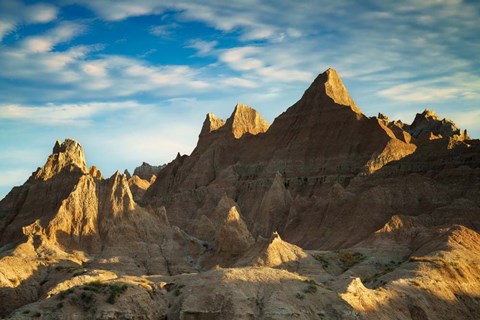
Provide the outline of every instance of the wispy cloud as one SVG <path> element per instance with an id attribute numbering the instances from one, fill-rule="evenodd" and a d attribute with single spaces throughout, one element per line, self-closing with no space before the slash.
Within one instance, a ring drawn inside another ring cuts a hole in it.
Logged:
<path id="1" fill-rule="evenodd" d="M 401 101 L 406 102 L 432 102 L 441 99 L 447 100 L 456 98 L 459 93 L 459 89 L 455 88 L 440 88 L 420 86 L 415 83 L 410 83 L 408 84 L 398 85 L 391 88 L 379 91 L 379 94 L 393 100 Z"/>
<path id="2" fill-rule="evenodd" d="M 229 114 L 236 100 L 250 104 L 271 119 L 295 101 L 318 73 L 330 66 L 338 70 L 357 103 L 369 115 L 382 111 L 394 117 L 398 115 L 411 122 L 416 112 L 426 107 L 436 110 L 439 115 L 450 117 L 461 127 L 478 136 L 478 102 L 480 98 L 480 62 L 477 58 L 480 47 L 478 40 L 480 13 L 480 3 L 474 1 L 444 0 L 381 2 L 370 0 L 360 3 L 349 1 L 277 1 L 245 0 L 220 1 L 92 0 L 59 0 L 56 6 L 48 4 L 22 4 L 19 0 L 0 1 L 0 128 L 11 127 L 11 137 L 17 133 L 15 124 L 27 123 L 20 128 L 51 128 L 42 132 L 42 140 L 65 134 L 78 138 L 93 155 L 92 162 L 108 168 L 115 166 L 119 169 L 126 166 L 122 159 L 129 159 L 128 165 L 144 160 L 156 163 L 167 161 L 179 151 L 188 153 L 194 144 L 204 113 L 211 111 Z M 113 27 L 136 21 L 131 26 L 135 28 L 139 20 L 129 18 L 149 15 L 148 22 L 135 31 L 144 33 L 147 45 L 137 47 L 132 44 L 126 54 L 115 50 L 129 43 L 128 35 L 122 35 L 122 42 L 95 44 L 98 38 L 90 37 L 97 22 Z M 76 4 L 91 9 L 96 16 L 95 21 L 66 21 L 62 5 Z M 45 22 L 43 27 L 22 33 L 22 25 Z M 173 61 L 161 51 L 168 48 L 178 48 Z M 125 151 L 123 141 L 136 149 L 132 152 Z M 105 157 L 105 149 L 116 157 Z M 16 37 L 4 37 L 16 31 Z M 116 101 L 126 99 L 124 106 Z M 139 139 L 143 142 L 133 147 Z"/>
<path id="3" fill-rule="evenodd" d="M 46 102 L 70 99 L 91 99 L 121 97 L 126 97 L 139 93 L 148 92 L 154 95 L 173 95 L 186 88 L 193 90 L 202 90 L 210 85 L 198 75 L 198 71 L 186 65 L 169 65 L 153 66 L 142 60 L 124 56 L 106 55 L 98 55 L 94 58 L 90 58 L 89 54 L 101 50 L 102 46 L 76 46 L 63 51 L 54 50 L 55 45 L 70 40 L 85 30 L 82 25 L 64 22 L 43 34 L 26 37 L 18 44 L 11 46 L 5 46 L 0 53 L 0 79 L 10 79 L 0 90 L 4 100 L 17 101 L 22 97 L 35 97 Z M 8 85 L 11 80 L 23 81 L 22 85 L 16 84 L 12 88 Z M 28 90 L 31 94 L 25 94 L 23 90 Z"/>
<path id="4" fill-rule="evenodd" d="M 174 29 L 178 26 L 174 23 L 168 23 L 170 24 L 161 25 L 151 26 L 149 30 L 150 34 L 160 37 L 170 37 L 173 33 Z"/>
<path id="5" fill-rule="evenodd" d="M 102 1 L 86 0 L 63 0 L 68 3 L 76 3 L 88 6 L 104 19 L 111 21 L 117 21 L 131 17 L 152 14 L 161 14 L 168 10 L 175 10 L 180 18 L 185 21 L 200 21 L 222 31 L 230 32 L 236 29 L 242 29 L 241 39 L 245 41 L 254 40 L 269 40 L 276 41 L 291 37 L 295 38 L 301 35 L 301 31 L 289 25 L 297 23 L 300 17 L 296 14 L 309 6 L 320 7 L 314 2 L 307 2 L 300 4 L 283 1 L 273 3 L 254 0 L 247 3 L 239 0 L 226 2 L 217 0 L 206 3 L 191 1 L 178 1 L 168 0 L 160 2 L 151 0 L 140 0 L 133 3 L 127 0 Z M 328 4 L 320 4 L 323 12 L 328 13 L 333 11 L 336 5 Z M 279 13 L 282 17 L 292 15 L 291 19 L 280 18 Z M 163 27 L 158 31 L 163 34 Z"/>
<path id="6" fill-rule="evenodd" d="M 445 115 L 447 118 L 454 119 L 456 124 L 461 128 L 477 128 L 474 132 L 475 135 L 479 135 L 479 131 L 478 127 L 480 123 L 480 111 L 478 108 L 477 110 L 473 110 L 460 112 L 450 112 Z M 476 138 L 479 138 L 479 136 L 473 136 Z"/>
<path id="7" fill-rule="evenodd" d="M 172 26 L 190 21 L 201 22 L 225 33 L 238 34 L 237 39 L 240 43 L 223 46 L 221 42 L 195 38 L 186 41 L 186 46 L 195 49 L 198 57 L 216 57 L 220 63 L 229 68 L 231 77 L 245 79 L 254 83 L 242 81 L 235 82 L 245 87 L 270 83 L 282 83 L 295 82 L 304 85 L 318 73 L 328 67 L 338 68 L 344 78 L 354 78 L 369 83 L 369 88 L 376 88 L 379 96 L 395 101 L 406 101 L 433 102 L 460 96 L 471 97 L 477 96 L 479 89 L 456 86 L 417 86 L 419 80 L 443 76 L 447 73 L 465 72 L 471 75 L 480 67 L 480 63 L 466 57 L 478 52 L 478 47 L 473 40 L 478 35 L 478 5 L 453 1 L 408 1 L 400 3 L 371 3 L 367 6 L 351 3 L 326 3 L 315 1 L 296 3 L 286 1 L 268 2 L 253 0 L 247 5 L 242 1 L 214 1 L 207 4 L 190 1 L 167 1 L 139 0 L 134 3 L 126 0 L 104 1 L 82 0 L 64 0 L 63 3 L 75 3 L 87 6 L 104 19 L 110 21 L 124 20 L 136 16 L 169 13 L 172 22 L 150 27 L 149 32 L 160 37 L 170 36 Z M 177 72 L 172 72 L 173 81 L 163 81 L 165 69 L 179 67 L 177 71 L 182 74 L 183 66 L 159 66 L 140 61 L 131 60 L 127 63 L 118 57 L 104 56 L 93 61 L 88 57 L 78 58 L 63 69 L 59 78 L 75 84 L 75 90 L 87 90 L 85 97 L 96 98 L 95 91 L 118 87 L 122 90 L 110 90 L 111 97 L 126 96 L 142 92 L 167 94 L 165 90 L 155 90 L 153 86 L 179 83 L 175 79 Z M 194 90 L 219 89 L 223 82 L 227 87 L 236 81 L 222 81 L 225 77 L 216 78 L 212 73 L 217 70 L 224 74 L 225 69 L 219 68 L 217 63 L 216 68 L 203 67 L 185 72 L 185 86 Z M 56 42 L 44 35 L 24 39 L 24 46 L 35 52 L 50 52 Z M 129 70 L 141 69 L 146 72 L 145 79 L 139 79 L 139 73 L 123 72 L 120 67 Z M 82 65 L 82 59 L 91 64 L 105 66 L 102 70 Z M 48 57 L 39 57 L 43 64 L 57 64 Z M 123 77 L 133 85 L 129 87 L 123 84 L 119 77 Z M 72 91 L 66 90 L 62 96 L 72 96 Z M 25 64 L 19 62 L 21 75 Z M 138 54 L 139 58 L 146 59 L 148 55 Z M 461 52 L 452 48 L 462 47 Z M 57 57 L 64 53 L 56 52 Z"/>
<path id="8" fill-rule="evenodd" d="M 199 39 L 191 39 L 186 43 L 186 47 L 188 48 L 192 48 L 196 50 L 198 56 L 205 56 L 211 53 L 218 44 L 218 41 L 206 41 Z"/>
<path id="9" fill-rule="evenodd" d="M 229 77 L 220 82 L 228 86 L 237 87 L 252 88 L 256 88 L 260 85 L 256 82 L 245 78 L 237 77 Z"/>
<path id="10" fill-rule="evenodd" d="M 67 22 L 61 22 L 59 25 L 42 35 L 38 36 L 31 36 L 26 38 L 20 43 L 20 47 L 30 52 L 36 53 L 37 52 L 48 52 L 52 50 L 55 45 L 66 42 L 77 36 L 85 31 L 85 26 L 77 23 Z"/>
<path id="11" fill-rule="evenodd" d="M 28 24 L 45 23 L 55 20 L 59 11 L 55 6 L 48 4 L 40 4 L 24 5 L 22 2 L 15 0 L 0 1 L 0 43 L 7 34 L 15 29 L 17 25 L 23 23 Z"/>
<path id="12" fill-rule="evenodd" d="M 54 125 L 83 126 L 87 125 L 92 117 L 105 113 L 110 113 L 130 109 L 140 108 L 145 106 L 133 101 L 124 101 L 120 102 L 97 102 L 81 104 L 62 104 L 60 105 L 50 104 L 43 106 L 6 105 L 0 105 L 0 119 L 20 120 L 45 125 Z"/>
<path id="13" fill-rule="evenodd" d="M 20 185 L 25 182 L 32 172 L 27 170 L 21 169 L 16 169 L 12 170 L 2 171 L 2 173 L 0 176 L 0 187 L 10 187 L 18 185 Z M 1 199 L 1 194 L 0 197 Z"/>

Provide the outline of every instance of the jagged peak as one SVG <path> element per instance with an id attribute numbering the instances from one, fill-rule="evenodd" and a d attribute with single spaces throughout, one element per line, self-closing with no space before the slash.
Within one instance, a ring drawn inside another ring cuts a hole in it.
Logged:
<path id="1" fill-rule="evenodd" d="M 255 135 L 266 132 L 270 126 L 261 116 L 256 110 L 244 104 L 238 103 L 230 117 L 227 120 L 225 126 L 230 129 L 236 139 L 241 138 L 244 134 L 249 133 Z"/>
<path id="2" fill-rule="evenodd" d="M 350 96 L 348 92 L 336 70 L 329 68 L 324 72 L 317 76 L 317 77 L 306 91 L 302 99 L 305 98 L 311 97 L 315 100 L 322 101 L 325 97 L 331 100 L 338 105 L 348 106 L 356 113 L 360 114 L 362 113 Z"/>
<path id="3" fill-rule="evenodd" d="M 433 110 L 426 109 L 421 113 L 417 113 L 414 120 L 412 124 L 405 129 L 414 137 L 417 138 L 431 139 L 434 135 L 435 138 L 441 137 L 445 138 L 449 137 L 458 136 L 464 138 L 459 128 L 457 128 L 454 122 L 450 120 L 445 118 L 441 119 Z"/>
<path id="4" fill-rule="evenodd" d="M 229 211 L 226 217 L 226 223 L 232 223 L 237 222 L 241 220 L 240 215 L 235 206 L 232 206 Z"/>
<path id="5" fill-rule="evenodd" d="M 418 117 L 419 115 L 425 118 L 433 118 L 435 120 L 440 120 L 440 119 L 436 113 L 432 110 L 426 108 L 421 114 L 417 114 Z"/>
<path id="6" fill-rule="evenodd" d="M 66 169 L 69 171 L 73 171 L 77 170 L 88 174 L 84 152 L 82 146 L 75 140 L 66 138 L 62 143 L 58 139 L 55 143 L 52 152 L 44 166 L 39 170 L 35 176 L 38 179 L 46 180 Z"/>
<path id="7" fill-rule="evenodd" d="M 389 117 L 384 114 L 379 112 L 377 118 L 384 121 L 384 122 L 389 123 L 390 121 Z"/>
<path id="8" fill-rule="evenodd" d="M 236 206 L 232 206 L 229 210 L 222 224 L 220 224 L 215 236 L 217 249 L 217 253 L 224 252 L 230 252 L 233 254 L 237 254 L 244 251 L 250 247 L 255 241 L 246 224 L 243 220 L 240 213 L 237 210 Z"/>
<path id="9" fill-rule="evenodd" d="M 89 170 L 89 174 L 95 178 L 98 179 L 103 179 L 103 176 L 100 170 L 95 166 L 91 166 Z"/>
<path id="10" fill-rule="evenodd" d="M 218 202 L 215 209 L 213 216 L 213 220 L 216 221 L 221 222 L 219 221 L 224 221 L 230 213 L 231 210 L 237 206 L 237 203 L 225 194 L 224 194 Z M 237 208 L 236 211 L 238 211 Z"/>
<path id="11" fill-rule="evenodd" d="M 217 130 L 222 127 L 223 127 L 226 122 L 225 120 L 219 118 L 212 113 L 208 113 L 204 121 L 200 134 L 200 136 L 205 135 Z"/>
<path id="12" fill-rule="evenodd" d="M 114 185 L 119 184 L 128 186 L 128 179 L 126 175 L 122 173 L 118 170 L 116 170 L 107 180 L 111 181 Z"/>
<path id="13" fill-rule="evenodd" d="M 282 241 L 282 240 L 278 232 L 277 231 L 273 231 L 275 232 L 272 232 L 271 237 L 270 235 L 269 243 L 271 243 L 276 240 Z"/>
<path id="14" fill-rule="evenodd" d="M 155 166 L 150 164 L 146 162 L 142 162 L 142 164 L 134 169 L 133 175 L 135 176 L 135 175 L 141 178 L 142 179 L 149 181 L 153 178 L 152 177 L 157 175 L 160 171 L 166 167 L 166 165 L 161 165 Z"/>
<path id="15" fill-rule="evenodd" d="M 301 248 L 282 240 L 277 231 L 273 232 L 268 240 L 264 238 L 258 238 L 254 247 L 245 254 L 244 259 L 240 264 L 246 265 L 263 266 L 272 267 L 283 266 L 298 263 L 298 260 L 308 258 L 308 254 Z"/>

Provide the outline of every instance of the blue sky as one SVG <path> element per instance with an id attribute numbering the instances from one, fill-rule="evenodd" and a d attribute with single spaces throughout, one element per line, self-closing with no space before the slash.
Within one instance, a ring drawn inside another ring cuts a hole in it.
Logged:
<path id="1" fill-rule="evenodd" d="M 480 2 L 455 0 L 393 1 L 263 1 L 257 0 L 223 1 L 84 0 L 34 1 L 0 0 L 0 199 L 15 185 L 22 184 L 38 166 L 42 166 L 57 139 L 74 138 L 84 146 L 89 165 L 96 165 L 108 177 L 116 170 L 132 169 L 144 161 L 157 165 L 171 161 L 177 153 L 188 154 L 193 150 L 206 112 L 213 112 L 222 118 L 227 118 L 238 101 L 255 108 L 270 122 L 298 99 L 316 75 L 331 66 L 340 73 L 351 95 L 365 114 L 372 116 L 380 112 L 411 123 L 416 113 L 426 108 L 435 110 L 440 116 L 450 118 L 476 138 L 480 137 L 480 23 Z"/>

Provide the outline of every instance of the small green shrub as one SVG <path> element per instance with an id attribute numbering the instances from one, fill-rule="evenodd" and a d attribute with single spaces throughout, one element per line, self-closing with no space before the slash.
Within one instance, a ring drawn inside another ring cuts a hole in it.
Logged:
<path id="1" fill-rule="evenodd" d="M 301 300 L 305 298 L 305 295 L 301 294 L 302 293 L 297 293 L 295 296 L 296 298 Z"/>
<path id="2" fill-rule="evenodd" d="M 309 286 L 302 291 L 307 294 L 312 294 L 316 292 L 317 292 L 317 287 L 314 285 L 310 285 L 312 284 L 308 285 Z"/>
<path id="3" fill-rule="evenodd" d="M 74 288 L 70 288 L 61 292 L 57 295 L 57 299 L 62 300 L 68 295 L 74 292 L 75 290 Z"/>
<path id="4" fill-rule="evenodd" d="M 80 297 L 83 303 L 87 305 L 90 305 L 94 300 L 95 299 L 92 293 L 82 292 L 81 296 Z"/>
<path id="5" fill-rule="evenodd" d="M 86 284 L 86 286 L 98 288 L 102 288 L 110 286 L 109 285 L 98 280 L 94 281 L 93 281 Z"/>
<path id="6" fill-rule="evenodd" d="M 366 256 L 359 252 L 341 251 L 339 253 L 339 259 L 342 264 L 343 270 L 345 271 L 347 270 L 358 263 L 366 259 Z"/>
<path id="7" fill-rule="evenodd" d="M 114 284 L 109 286 L 110 294 L 107 300 L 108 303 L 113 304 L 115 303 L 117 297 L 121 294 L 125 292 L 128 288 L 127 284 L 119 285 Z"/>
<path id="8" fill-rule="evenodd" d="M 74 277 L 81 275 L 82 275 L 88 272 L 88 271 L 87 269 L 84 269 L 80 270 L 74 273 L 73 276 Z"/>
<path id="9" fill-rule="evenodd" d="M 323 268 L 325 269 L 328 268 L 329 264 L 330 264 L 329 262 L 324 255 L 318 254 L 317 255 L 313 255 L 314 258 L 321 263 Z"/>
<path id="10" fill-rule="evenodd" d="M 180 288 L 176 288 L 174 292 L 174 295 L 177 296 L 181 295 L 181 289 Z"/>
<path id="11" fill-rule="evenodd" d="M 69 273 L 74 271 L 78 269 L 78 267 L 74 266 L 56 266 L 55 269 L 57 271 L 64 271 Z"/>

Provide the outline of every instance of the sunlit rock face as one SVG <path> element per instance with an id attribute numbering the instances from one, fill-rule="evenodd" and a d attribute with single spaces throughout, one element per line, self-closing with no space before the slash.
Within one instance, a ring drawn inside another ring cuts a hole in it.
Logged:
<path id="1" fill-rule="evenodd" d="M 227 121 L 208 113 L 200 131 L 197 146 L 189 156 L 179 154 L 167 166 L 154 166 L 144 163 L 135 169 L 133 175 L 117 172 L 106 179 L 95 165 L 88 168 L 81 144 L 71 139 L 56 143 L 44 166 L 37 169 L 23 185 L 14 188 L 0 203 L 0 316 L 12 319 L 46 318 L 125 319 L 476 319 L 480 311 L 480 142 L 469 137 L 450 120 L 442 119 L 429 110 L 417 115 L 412 125 L 381 115 L 367 118 L 354 102 L 335 70 L 329 69 L 317 77 L 299 100 L 268 125 L 254 108 L 237 103 Z"/>
<path id="2" fill-rule="evenodd" d="M 224 122 L 211 114 L 207 115 L 200 133 L 197 146 L 190 156 L 178 157 L 163 170 L 140 202 L 144 205 L 160 206 L 164 205 L 171 214 L 172 223 L 194 234 L 196 224 L 211 211 L 225 192 L 238 203 L 244 214 L 245 221 L 255 236 L 269 237 L 272 231 L 280 230 L 287 232 L 286 240 L 294 240 L 303 245 L 313 242 L 320 243 L 325 241 L 317 233 L 316 228 L 307 228 L 299 223 L 318 227 L 317 214 L 307 214 L 307 210 L 295 211 L 295 197 L 305 195 L 324 186 L 338 184 L 345 185 L 360 176 L 371 174 L 389 163 L 403 158 L 416 150 L 416 145 L 410 142 L 409 133 L 397 128 L 406 134 L 395 133 L 379 119 L 365 117 L 351 98 L 336 71 L 329 69 L 317 77 L 299 101 L 278 117 L 269 127 L 256 111 L 249 107 L 238 104 L 229 119 Z M 337 234 L 338 242 L 351 241 L 350 233 L 340 225 L 331 231 Z M 335 215 L 328 213 L 327 219 L 336 224 Z M 378 226 L 374 221 L 365 235 Z M 353 208 L 357 207 L 355 203 L 348 203 Z M 340 210 L 352 210 L 348 207 Z M 304 239 L 298 239 L 300 233 Z"/>

